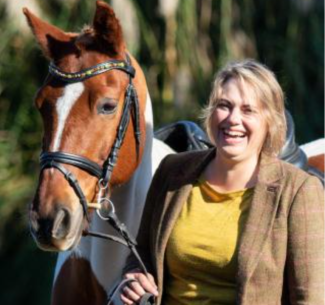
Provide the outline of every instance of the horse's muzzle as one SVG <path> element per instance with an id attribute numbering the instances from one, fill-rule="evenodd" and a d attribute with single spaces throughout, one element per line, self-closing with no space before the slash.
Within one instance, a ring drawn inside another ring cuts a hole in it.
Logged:
<path id="1" fill-rule="evenodd" d="M 72 214 L 67 208 L 63 207 L 59 208 L 52 216 L 41 216 L 38 212 L 31 210 L 30 213 L 30 227 L 31 233 L 37 244 L 41 249 L 49 251 L 63 251 L 71 249 L 79 243 L 83 227 L 83 212 L 80 205 L 80 209 Z"/>

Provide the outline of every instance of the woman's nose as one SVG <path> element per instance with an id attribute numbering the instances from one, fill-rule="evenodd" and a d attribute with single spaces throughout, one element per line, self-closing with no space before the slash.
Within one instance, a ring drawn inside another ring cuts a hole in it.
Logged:
<path id="1" fill-rule="evenodd" d="M 241 114 L 239 109 L 235 108 L 234 108 L 229 112 L 228 121 L 228 122 L 232 124 L 233 125 L 237 125 L 241 123 Z"/>

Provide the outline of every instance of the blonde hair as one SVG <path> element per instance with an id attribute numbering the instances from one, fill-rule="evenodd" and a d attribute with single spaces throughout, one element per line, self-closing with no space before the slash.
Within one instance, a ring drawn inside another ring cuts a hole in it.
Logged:
<path id="1" fill-rule="evenodd" d="M 286 132 L 287 125 L 286 125 L 284 101 L 284 94 L 273 72 L 265 66 L 252 59 L 230 63 L 218 72 L 214 80 L 212 89 L 207 106 L 203 111 L 202 117 L 206 131 L 211 141 L 214 142 L 211 130 L 211 119 L 219 100 L 224 85 L 231 79 L 236 79 L 244 86 L 249 85 L 255 93 L 255 95 L 262 107 L 262 114 L 264 115 L 267 125 L 267 134 L 262 149 L 262 151 L 270 155 L 278 155 L 285 142 Z"/>

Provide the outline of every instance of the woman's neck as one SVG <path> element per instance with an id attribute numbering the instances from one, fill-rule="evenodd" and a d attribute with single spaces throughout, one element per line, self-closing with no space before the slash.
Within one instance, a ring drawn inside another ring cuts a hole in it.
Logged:
<path id="1" fill-rule="evenodd" d="M 205 178 L 209 184 L 213 187 L 218 191 L 223 192 L 228 192 L 240 190 L 247 188 L 250 188 L 255 186 L 257 180 L 258 164 L 258 155 L 256 158 L 252 158 L 238 162 L 233 162 L 228 160 L 224 160 L 217 154 L 207 168 L 204 174 Z"/>

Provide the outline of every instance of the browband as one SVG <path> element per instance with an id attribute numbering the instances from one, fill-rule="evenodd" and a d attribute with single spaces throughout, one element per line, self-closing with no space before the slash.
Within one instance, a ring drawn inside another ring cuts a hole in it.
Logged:
<path id="1" fill-rule="evenodd" d="M 125 61 L 117 60 L 111 60 L 96 65 L 86 69 L 81 70 L 78 72 L 65 72 L 61 70 L 52 62 L 49 65 L 49 73 L 56 77 L 65 82 L 72 83 L 79 82 L 89 78 L 106 72 L 115 69 L 121 70 L 129 74 L 133 78 L 135 75 L 135 69 Z"/>

